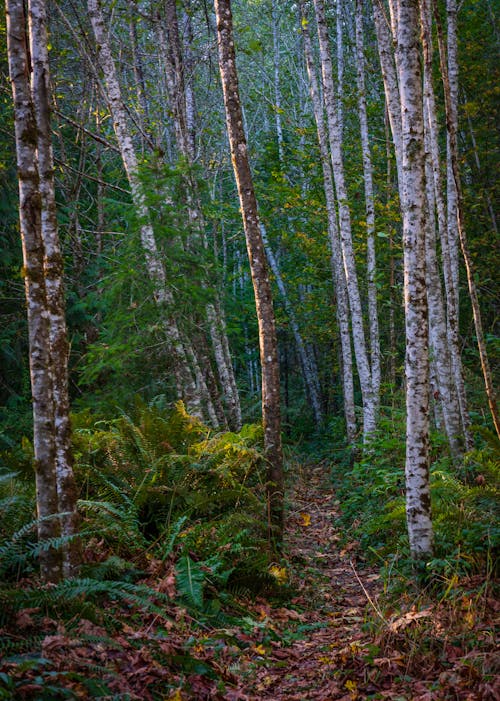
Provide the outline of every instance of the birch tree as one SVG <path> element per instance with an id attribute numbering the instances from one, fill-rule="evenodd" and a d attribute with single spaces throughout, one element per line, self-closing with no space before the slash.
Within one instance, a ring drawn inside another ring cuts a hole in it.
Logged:
<path id="1" fill-rule="evenodd" d="M 452 453 L 457 460 L 463 454 L 464 445 L 468 450 L 471 446 L 470 427 L 460 354 L 458 330 L 458 315 L 455 306 L 456 299 L 454 293 L 448 239 L 447 220 L 438 141 L 438 124 L 432 73 L 433 54 L 432 47 L 432 22 L 431 3 L 427 0 L 422 0 L 421 7 L 422 38 L 424 57 L 424 108 L 427 161 L 427 187 L 429 207 L 427 247 L 427 274 L 429 294 L 429 312 L 430 332 L 433 337 L 431 348 L 433 349 L 445 428 Z M 435 218 L 437 222 L 441 247 L 446 295 L 446 310 L 443 300 L 436 250 Z"/>
<path id="2" fill-rule="evenodd" d="M 267 484 L 269 522 L 272 529 L 270 536 L 280 544 L 283 534 L 283 461 L 281 439 L 280 398 L 280 382 L 277 339 L 273 303 L 265 253 L 259 223 L 257 205 L 248 155 L 240 99 L 233 34 L 233 26 L 230 0 L 215 0 L 219 63 L 224 99 L 226 122 L 234 173 L 239 197 L 255 298 L 259 335 L 260 355 L 262 375 L 262 413 L 264 432 L 265 451 L 269 466 Z"/>
<path id="3" fill-rule="evenodd" d="M 44 246 L 42 238 L 42 202 L 37 157 L 37 126 L 29 80 L 31 65 L 27 50 L 29 44 L 23 0 L 6 0 L 8 61 L 14 101 L 14 117 L 19 189 L 19 205 L 20 227 L 23 252 L 23 269 L 28 320 L 29 353 L 33 414 L 33 439 L 38 525 L 38 539 L 42 541 L 58 537 L 60 533 L 60 525 L 57 518 L 58 502 L 56 467 L 56 433 L 54 391 L 54 371 L 51 354 L 50 315 L 44 266 Z M 60 555 L 55 549 L 43 547 L 39 557 L 42 580 L 46 582 L 58 582 L 61 576 L 61 564 Z"/>
<path id="4" fill-rule="evenodd" d="M 63 567 L 65 576 L 72 576 L 77 573 L 79 565 L 79 548 L 76 536 L 78 529 L 77 492 L 73 471 L 73 459 L 71 443 L 70 409 L 68 385 L 68 358 L 69 350 L 65 314 L 65 300 L 63 282 L 63 262 L 59 240 L 56 212 L 53 153 L 52 149 L 49 98 L 51 91 L 49 76 L 47 25 L 45 0 L 29 0 L 30 49 L 32 66 L 32 90 L 37 132 L 37 153 L 41 202 L 41 232 L 44 250 L 44 270 L 49 318 L 50 348 L 53 373 L 53 388 L 56 455 L 56 475 L 59 513 L 64 514 L 61 519 L 61 534 L 68 538 L 63 555 Z"/>
<path id="5" fill-rule="evenodd" d="M 411 556 L 416 559 L 424 559 L 432 554 L 433 546 L 429 478 L 429 383 L 428 316 L 426 289 L 425 257 L 425 164 L 423 102 L 420 63 L 418 0 L 398 0 L 397 15 L 397 50 L 396 55 L 399 78 L 402 122 L 402 194 L 404 275 L 404 289 L 406 348 L 405 374 L 406 380 L 406 511 Z"/>
<path id="6" fill-rule="evenodd" d="M 339 213 L 339 225 L 343 264 L 346 278 L 356 363 L 361 389 L 363 405 L 363 437 L 366 442 L 376 427 L 376 414 L 370 366 L 366 345 L 361 302 L 352 240 L 351 219 L 344 169 L 342 149 L 342 125 L 339 119 L 340 115 L 336 106 L 334 85 L 328 35 L 328 30 L 323 0 L 314 0 L 318 32 L 325 107 L 329 137 L 330 153 Z"/>
<path id="7" fill-rule="evenodd" d="M 335 196 L 333 179 L 328 148 L 328 137 L 323 113 L 323 109 L 313 55 L 312 45 L 303 0 L 299 3 L 300 9 L 300 21 L 304 45 L 310 93 L 316 125 L 322 171 L 326 205 L 328 234 L 331 256 L 332 275 L 336 293 L 336 312 L 341 345 L 342 374 L 344 407 L 344 414 L 346 422 L 347 439 L 350 444 L 354 442 L 357 432 L 354 397 L 353 366 L 349 322 L 349 306 L 345 273 L 342 263 L 342 258 L 336 208 Z"/>
<path id="8" fill-rule="evenodd" d="M 377 411 L 380 401 L 380 386 L 381 378 L 379 326 L 378 321 L 376 275 L 375 226 L 375 205 L 373 179 L 373 170 L 369 137 L 365 81 L 364 33 L 363 28 L 362 0 L 356 0 L 355 15 L 355 32 L 356 50 L 355 55 L 358 98 L 358 110 L 360 125 L 365 197 L 367 255 L 368 316 L 369 320 L 370 354 L 373 401 Z"/>

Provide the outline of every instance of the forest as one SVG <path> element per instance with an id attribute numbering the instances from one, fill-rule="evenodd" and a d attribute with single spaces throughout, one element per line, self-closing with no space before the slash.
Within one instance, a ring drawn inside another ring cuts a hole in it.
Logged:
<path id="1" fill-rule="evenodd" d="M 500 361 L 498 199 L 499 8 L 494 0 L 6 0 L 0 19 L 0 485 L 0 700 L 347 701 L 360 699 L 498 701 L 500 674 L 497 656 L 500 424 L 495 385 Z"/>

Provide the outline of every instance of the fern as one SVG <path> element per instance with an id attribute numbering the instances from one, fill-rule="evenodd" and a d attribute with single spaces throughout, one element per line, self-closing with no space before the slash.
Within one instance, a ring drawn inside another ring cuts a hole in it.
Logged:
<path id="1" fill-rule="evenodd" d="M 191 606 L 196 609 L 201 609 L 203 606 L 203 587 L 206 577 L 206 572 L 202 570 L 200 563 L 195 563 L 188 555 L 184 555 L 178 561 L 176 567 L 176 582 L 179 593 L 184 600 Z"/>

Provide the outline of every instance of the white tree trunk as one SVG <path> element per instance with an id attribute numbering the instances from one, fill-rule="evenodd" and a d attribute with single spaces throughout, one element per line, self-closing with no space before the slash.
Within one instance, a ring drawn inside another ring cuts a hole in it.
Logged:
<path id="1" fill-rule="evenodd" d="M 41 232 L 44 248 L 44 269 L 49 315 L 51 358 L 54 372 L 53 385 L 55 420 L 56 468 L 58 499 L 58 511 L 65 514 L 61 520 L 61 533 L 71 539 L 63 548 L 63 572 L 66 577 L 75 576 L 78 572 L 80 557 L 78 541 L 75 537 L 78 531 L 77 494 L 73 470 L 73 459 L 71 443 L 70 409 L 68 383 L 68 345 L 65 314 L 65 301 L 63 281 L 63 261 L 59 241 L 56 212 L 53 155 L 52 149 L 49 100 L 50 89 L 45 0 L 29 0 L 30 46 L 32 66 L 32 90 L 37 128 L 37 151 L 41 201 Z"/>
<path id="2" fill-rule="evenodd" d="M 398 177 L 398 183 L 402 183 L 402 141 L 401 110 L 398 79 L 394 58 L 393 42 L 381 0 L 373 0 L 373 15 L 377 38 L 377 43 L 385 94 L 387 110 L 394 145 Z"/>
<path id="3" fill-rule="evenodd" d="M 380 345 L 377 302 L 375 234 L 375 205 L 373 185 L 373 170 L 369 137 L 365 82 L 362 0 L 356 0 L 355 20 L 357 85 L 358 91 L 358 110 L 360 122 L 365 198 L 367 250 L 367 270 L 368 308 L 371 360 L 371 371 L 373 395 L 373 399 L 377 412 L 380 401 L 381 368 L 380 361 Z"/>
<path id="4" fill-rule="evenodd" d="M 396 60 L 398 68 L 401 104 L 403 153 L 402 158 L 403 180 L 402 194 L 406 347 L 406 403 L 407 419 L 406 442 L 406 512 L 411 556 L 416 559 L 424 559 L 432 554 L 433 546 L 429 478 L 429 372 L 428 329 L 425 263 L 425 168 L 423 102 L 420 65 L 419 38 L 419 20 L 417 0 L 399 0 L 397 23 L 398 27 Z"/>
<path id="5" fill-rule="evenodd" d="M 449 444 L 452 455 L 457 461 L 463 453 L 461 421 L 459 407 L 453 379 L 451 360 L 449 349 L 445 309 L 443 299 L 436 248 L 436 230 L 434 213 L 435 203 L 432 172 L 432 168 L 428 157 L 426 163 L 427 212 L 426 223 L 426 271 L 427 295 L 429 314 L 429 342 L 431 357 L 435 370 L 436 387 L 434 389 L 434 400 L 441 405 L 444 428 Z"/>
<path id="6" fill-rule="evenodd" d="M 50 332 L 50 315 L 46 287 L 44 267 L 44 247 L 41 232 L 41 200 L 37 156 L 37 127 L 29 81 L 31 67 L 28 55 L 28 40 L 23 0 L 6 0 L 6 6 L 9 73 L 13 91 L 16 150 L 19 187 L 19 204 L 20 228 L 23 252 L 23 266 L 28 322 L 29 356 L 33 412 L 33 442 L 39 541 L 57 537 L 60 533 L 59 521 L 56 516 L 58 509 L 56 466 L 56 433 L 53 383 L 54 377 L 51 353 Z M 46 582 L 58 582 L 61 576 L 61 561 L 58 553 L 52 549 L 42 548 L 39 558 L 42 579 Z"/>
<path id="7" fill-rule="evenodd" d="M 305 13 L 303 0 L 300 4 L 300 17 L 312 105 L 316 123 L 323 177 L 327 214 L 327 223 L 331 257 L 332 274 L 337 300 L 336 310 L 341 346 L 341 367 L 343 387 L 344 409 L 347 437 L 349 444 L 353 443 L 357 434 L 354 395 L 353 366 L 349 322 L 349 313 L 347 288 L 342 258 L 336 211 L 334 187 L 328 150 L 328 139 L 323 114 L 322 102 L 314 64 L 313 54 L 308 26 L 308 21 Z"/>
<path id="8" fill-rule="evenodd" d="M 455 300 L 455 307 L 457 311 L 457 324 L 458 326 L 459 298 L 459 236 L 458 225 L 459 210 L 458 195 L 453 168 L 454 149 L 452 132 L 456 135 L 458 131 L 458 53 L 457 30 L 457 0 L 447 0 L 446 4 L 447 18 L 447 46 L 449 94 L 447 121 L 448 125 L 447 140 L 447 192 L 448 214 L 448 243 Z"/>
<path id="9" fill-rule="evenodd" d="M 325 104 L 329 136 L 330 152 L 339 212 L 340 232 L 343 262 L 345 271 L 351 316 L 352 331 L 356 362 L 363 401 L 363 435 L 365 442 L 376 427 L 376 413 L 369 360 L 366 347 L 362 310 L 351 231 L 351 220 L 344 174 L 341 133 L 335 101 L 335 94 L 326 19 L 323 0 L 314 0 L 316 12 Z"/>
<path id="10" fill-rule="evenodd" d="M 274 107 L 275 123 L 278 147 L 278 155 L 280 163 L 283 164 L 284 160 L 284 142 L 281 115 L 282 110 L 281 103 L 280 74 L 280 40 L 279 27 L 278 4 L 278 0 L 272 0 L 272 32 L 273 40 L 274 96 Z"/>
<path id="11" fill-rule="evenodd" d="M 436 279 L 435 285 L 439 285 L 439 297 L 435 301 L 443 309 L 435 312 L 439 315 L 434 321 L 439 327 L 434 345 L 444 420 L 452 454 L 458 459 L 463 452 L 463 445 L 470 445 L 470 426 L 460 353 L 457 315 L 449 252 L 446 211 L 438 141 L 438 124 L 432 75 L 433 54 L 432 47 L 432 17 L 430 0 L 422 0 L 421 6 L 422 37 L 424 52 L 424 108 L 429 171 L 427 175 L 428 200 L 432 217 L 432 228 L 428 233 L 434 240 L 432 244 L 435 252 L 430 251 L 431 243 L 427 244 L 429 273 Z M 438 265 L 435 249 L 434 204 L 436 212 L 442 256 L 447 305 L 445 310 L 442 301 L 442 296 Z M 447 346 L 440 349 L 435 345 L 442 337 L 441 323 L 445 324 Z M 430 315 L 435 311 L 429 298 Z"/>
<path id="12" fill-rule="evenodd" d="M 206 396 L 201 397 L 199 393 L 204 392 L 204 387 L 197 387 L 188 360 L 194 353 L 187 343 L 185 348 L 176 321 L 171 315 L 174 304 L 173 296 L 166 284 L 165 272 L 157 246 L 138 172 L 138 161 L 128 125 L 115 65 L 110 48 L 106 28 L 98 0 L 88 0 L 88 11 L 95 37 L 100 65 L 104 75 L 106 87 L 106 96 L 111 114 L 115 133 L 131 190 L 132 198 L 140 224 L 141 240 L 149 275 L 154 287 L 155 298 L 158 304 L 168 306 L 168 311 L 162 315 L 162 319 L 166 335 L 175 358 L 174 369 L 177 391 L 186 402 L 189 411 L 202 418 L 201 399 L 210 405 L 210 398 Z"/>

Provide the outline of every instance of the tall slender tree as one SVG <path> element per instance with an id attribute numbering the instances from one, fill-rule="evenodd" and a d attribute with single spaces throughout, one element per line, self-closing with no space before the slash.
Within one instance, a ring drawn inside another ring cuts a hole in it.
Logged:
<path id="1" fill-rule="evenodd" d="M 50 348 L 53 373 L 53 385 L 56 457 L 56 475 L 58 498 L 58 510 L 61 514 L 61 533 L 69 539 L 63 550 L 63 568 L 65 576 L 73 576 L 78 572 L 80 556 L 76 535 L 78 530 L 77 493 L 73 470 L 73 459 L 71 441 L 70 410 L 68 383 L 68 361 L 69 349 L 65 313 L 65 299 L 63 283 L 63 260 L 59 241 L 56 211 L 53 155 L 49 97 L 51 93 L 48 53 L 47 20 L 45 0 L 30 0 L 29 5 L 30 50 L 32 67 L 32 91 L 37 131 L 37 153 L 41 202 L 41 231 L 44 250 L 44 272 L 50 324 Z"/>
<path id="2" fill-rule="evenodd" d="M 425 264 L 425 163 L 422 79 L 420 65 L 419 23 L 418 0 L 398 0 L 397 11 L 397 46 L 396 57 L 399 79 L 402 122 L 402 193 L 405 319 L 406 339 L 406 360 L 405 364 L 407 429 L 406 434 L 406 512 L 411 555 L 416 559 L 424 559 L 432 554 L 433 546 L 429 478 L 429 372 L 428 317 Z"/>
<path id="3" fill-rule="evenodd" d="M 310 93 L 316 125 L 322 171 L 326 205 L 328 234 L 331 258 L 332 275 L 336 293 L 336 312 L 340 338 L 344 408 L 347 438 L 350 445 L 354 442 L 357 432 L 354 396 L 353 365 L 349 321 L 349 306 L 346 281 L 342 258 L 336 207 L 334 185 L 328 148 L 328 136 L 323 113 L 323 108 L 314 61 L 312 45 L 304 2 L 299 2 L 300 12 L 300 22 L 303 39 Z"/>
<path id="4" fill-rule="evenodd" d="M 29 78 L 32 67 L 28 52 L 29 38 L 23 0 L 6 0 L 8 61 L 13 94 L 16 148 L 19 188 L 19 204 L 20 226 L 23 254 L 23 268 L 28 320 L 29 352 L 33 415 L 33 438 L 38 524 L 38 536 L 40 540 L 56 538 L 60 533 L 60 525 L 57 518 L 58 506 L 56 467 L 56 434 L 54 388 L 54 371 L 51 352 L 51 339 L 50 316 L 44 261 L 45 251 L 42 236 L 42 202 L 37 154 L 38 142 L 38 130 Z M 42 548 L 40 555 L 41 576 L 45 582 L 58 582 L 62 575 L 60 553 L 53 548 Z"/>
<path id="5" fill-rule="evenodd" d="M 255 298 L 259 333 L 260 356 L 262 375 L 262 414 L 264 431 L 265 451 L 269 466 L 267 484 L 269 521 L 273 531 L 270 535 L 277 543 L 281 543 L 283 532 L 283 460 L 281 438 L 280 383 L 277 338 L 271 288 L 265 252 L 259 224 L 257 204 L 249 160 L 240 99 L 233 33 L 233 24 L 230 0 L 215 0 L 219 62 L 224 99 L 227 129 L 235 178 L 239 197 Z"/>
<path id="6" fill-rule="evenodd" d="M 366 343 L 361 302 L 352 237 L 351 216 L 346 182 L 342 149 L 342 139 L 343 127 L 336 100 L 329 43 L 329 36 L 325 8 L 323 0 L 314 0 L 317 24 L 324 95 L 324 100 L 329 137 L 330 153 L 339 213 L 339 227 L 343 262 L 347 284 L 355 358 L 361 388 L 363 407 L 363 436 L 366 442 L 376 427 L 376 411 L 370 365 Z"/>

